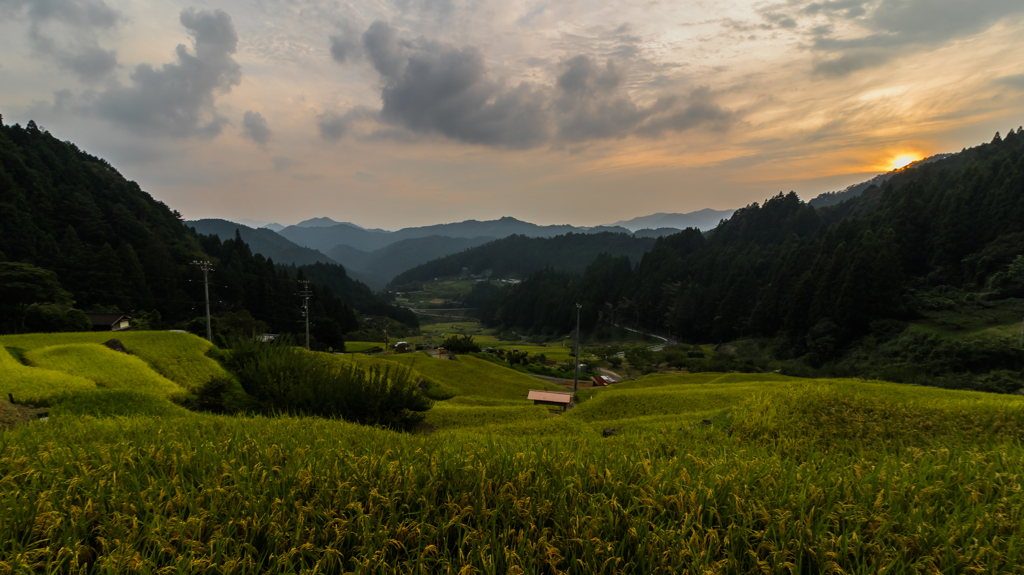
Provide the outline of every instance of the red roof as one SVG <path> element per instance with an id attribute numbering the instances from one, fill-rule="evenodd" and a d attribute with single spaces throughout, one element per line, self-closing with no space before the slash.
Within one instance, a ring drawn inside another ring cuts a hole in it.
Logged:
<path id="1" fill-rule="evenodd" d="M 562 392 L 538 390 L 530 390 L 528 394 L 527 400 L 542 401 L 567 404 L 571 403 L 573 393 L 569 392 Z"/>

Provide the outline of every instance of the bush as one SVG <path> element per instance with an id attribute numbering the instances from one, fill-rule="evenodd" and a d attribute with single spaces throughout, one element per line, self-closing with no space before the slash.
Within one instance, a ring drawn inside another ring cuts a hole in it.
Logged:
<path id="1" fill-rule="evenodd" d="M 63 304 L 32 304 L 25 311 L 24 321 L 26 329 L 30 332 L 40 333 L 57 332 L 71 332 L 90 331 L 92 327 L 90 322 L 82 311 Z"/>
<path id="2" fill-rule="evenodd" d="M 472 336 L 468 335 L 462 336 L 454 335 L 445 339 L 443 345 L 444 349 L 450 353 L 457 354 L 477 353 L 481 351 L 479 345 L 474 341 Z"/>
<path id="3" fill-rule="evenodd" d="M 350 421 L 399 429 L 410 429 L 423 420 L 424 412 L 432 408 L 432 401 L 420 393 L 409 369 L 400 365 L 362 367 L 354 363 L 346 365 L 326 361 L 296 346 L 290 337 L 282 336 L 269 343 L 261 343 L 246 339 L 233 340 L 231 356 L 227 363 L 237 376 L 244 390 L 258 401 L 265 411 L 289 412 L 340 418 Z"/>

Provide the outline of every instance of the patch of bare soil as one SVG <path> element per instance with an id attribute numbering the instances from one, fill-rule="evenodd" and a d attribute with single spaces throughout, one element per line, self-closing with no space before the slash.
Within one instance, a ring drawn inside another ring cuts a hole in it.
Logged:
<path id="1" fill-rule="evenodd" d="M 37 408 L 33 406 L 28 406 L 10 403 L 6 401 L 0 401 L 0 429 L 12 429 L 16 424 L 26 423 L 37 420 L 48 415 L 50 408 Z"/>

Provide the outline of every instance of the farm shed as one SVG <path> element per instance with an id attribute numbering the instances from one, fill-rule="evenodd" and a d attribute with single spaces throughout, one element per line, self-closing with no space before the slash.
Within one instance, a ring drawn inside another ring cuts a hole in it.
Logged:
<path id="1" fill-rule="evenodd" d="M 85 313 L 86 316 L 92 325 L 92 331 L 123 331 L 131 329 L 130 321 L 132 317 L 121 314 L 97 314 Z"/>
<path id="2" fill-rule="evenodd" d="M 535 405 L 550 405 L 560 407 L 564 410 L 571 404 L 574 396 L 572 392 L 567 392 L 539 390 L 529 390 L 527 399 L 533 401 Z"/>

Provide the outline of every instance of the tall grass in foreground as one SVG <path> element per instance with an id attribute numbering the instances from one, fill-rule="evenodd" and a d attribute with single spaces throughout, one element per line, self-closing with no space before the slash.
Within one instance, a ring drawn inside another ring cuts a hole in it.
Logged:
<path id="1" fill-rule="evenodd" d="M 731 435 L 714 426 L 674 426 L 605 439 L 569 418 L 415 437 L 321 418 L 66 418 L 0 435 L 0 572 L 84 572 L 373 573 L 1024 573 L 1024 446 L 1024 410 L 1020 402 L 977 399 L 978 394 L 934 395 L 923 401 L 888 401 L 884 385 L 864 384 L 852 394 L 843 385 L 821 382 L 821 386 L 795 385 L 756 395 L 734 409 Z M 512 437 L 513 428 L 530 435 Z"/>

